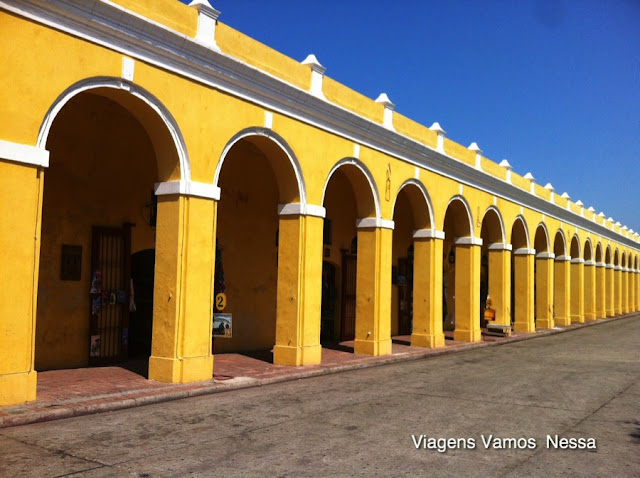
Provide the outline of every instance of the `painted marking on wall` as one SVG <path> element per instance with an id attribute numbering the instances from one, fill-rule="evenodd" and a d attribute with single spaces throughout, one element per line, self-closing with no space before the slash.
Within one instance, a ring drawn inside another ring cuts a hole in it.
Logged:
<path id="1" fill-rule="evenodd" d="M 122 57 L 122 78 L 128 81 L 133 81 L 134 77 L 135 63 L 133 59 L 126 57 Z"/>
<path id="2" fill-rule="evenodd" d="M 267 111 L 265 111 L 264 127 L 268 129 L 272 129 L 273 123 L 273 115 L 271 112 Z"/>

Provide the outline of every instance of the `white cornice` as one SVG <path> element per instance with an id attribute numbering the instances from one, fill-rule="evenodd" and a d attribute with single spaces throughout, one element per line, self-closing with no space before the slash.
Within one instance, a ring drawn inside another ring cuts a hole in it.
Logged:
<path id="1" fill-rule="evenodd" d="M 332 104 L 257 68 L 203 45 L 194 39 L 106 0 L 73 3 L 63 0 L 40 1 L 36 0 L 0 0 L 0 8 L 164 69 L 246 100 L 412 164 L 507 200 L 560 221 L 635 249 L 640 250 L 637 242 L 506 182 L 465 163 L 356 114 L 337 105 Z"/>

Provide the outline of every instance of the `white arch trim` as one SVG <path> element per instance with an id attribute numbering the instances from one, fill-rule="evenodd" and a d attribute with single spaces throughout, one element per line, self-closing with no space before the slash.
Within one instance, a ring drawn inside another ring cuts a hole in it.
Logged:
<path id="1" fill-rule="evenodd" d="M 485 210 L 485 211 L 482 218 L 481 225 L 485 218 L 486 218 L 487 214 L 489 211 L 493 211 L 497 214 L 501 230 L 502 243 L 505 243 L 505 232 L 504 221 L 502 216 L 499 210 L 496 206 L 492 205 Z"/>
<path id="2" fill-rule="evenodd" d="M 527 224 L 525 219 L 522 215 L 518 215 L 515 219 L 512 226 L 511 231 L 512 234 L 511 239 L 511 243 L 513 243 L 513 229 L 517 221 L 521 221 L 525 232 L 526 242 L 527 244 L 526 249 L 530 249 L 531 245 L 531 243 Z"/>
<path id="3" fill-rule="evenodd" d="M 339 161 L 333 166 L 328 175 L 323 188 L 322 199 L 321 204 L 324 204 L 327 187 L 332 176 L 336 170 L 345 165 L 353 165 L 362 171 L 370 186 L 373 195 L 376 218 L 381 220 L 381 214 L 380 201 L 377 187 L 373 176 L 367 167 L 359 160 L 352 157 L 344 158 Z"/>
<path id="4" fill-rule="evenodd" d="M 425 200 L 427 206 L 427 210 L 429 217 L 429 223 L 433 228 L 434 222 L 434 217 L 432 204 L 428 193 L 426 188 L 422 182 L 414 178 L 410 178 L 403 182 L 397 191 L 394 201 L 391 214 L 392 214 L 392 218 L 395 212 L 395 208 L 399 194 L 403 188 L 409 185 L 414 185 L 419 189 L 423 196 Z"/>
<path id="5" fill-rule="evenodd" d="M 306 205 L 306 189 L 304 179 L 300 165 L 293 151 L 285 140 L 271 129 L 260 127 L 251 127 L 241 131 L 232 137 L 226 144 L 218 161 L 214 175 L 213 185 L 219 188 L 219 179 L 221 170 L 224 162 L 229 152 L 233 146 L 241 140 L 248 137 L 255 136 L 263 137 L 267 138 L 277 145 L 285 154 L 289 161 L 293 169 L 297 181 L 300 200 L 301 204 Z"/>
<path id="6" fill-rule="evenodd" d="M 596 252 L 590 239 L 591 238 L 587 238 L 585 241 L 583 248 L 582 255 L 583 259 L 586 254 L 587 247 L 587 244 L 589 244 L 589 248 L 591 252 L 592 260 L 595 256 Z"/>
<path id="7" fill-rule="evenodd" d="M 147 104 L 160 118 L 164 123 L 174 142 L 179 160 L 181 181 L 190 182 L 190 164 L 185 143 L 177 123 L 167 108 L 154 96 L 149 92 L 133 83 L 114 77 L 95 77 L 82 80 L 68 87 L 63 93 L 58 96 L 45 115 L 39 131 L 36 147 L 45 150 L 51 127 L 59 112 L 72 98 L 85 91 L 100 88 L 107 88 L 125 91 Z"/>
<path id="8" fill-rule="evenodd" d="M 445 210 L 445 216 L 443 219 L 443 228 L 444 226 L 444 222 L 446 219 L 446 213 L 451 203 L 457 200 L 461 202 L 465 208 L 467 213 L 469 225 L 470 235 L 471 238 L 475 238 L 473 223 L 473 218 L 470 207 L 466 199 L 462 195 L 458 194 L 453 196 L 449 201 Z M 480 246 L 482 243 L 480 241 Z"/>

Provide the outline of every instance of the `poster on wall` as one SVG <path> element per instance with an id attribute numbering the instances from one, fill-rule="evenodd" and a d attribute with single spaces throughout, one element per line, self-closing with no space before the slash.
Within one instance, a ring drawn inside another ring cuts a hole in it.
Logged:
<path id="1" fill-rule="evenodd" d="M 213 329 L 212 333 L 213 337 L 228 338 L 232 338 L 232 314 L 214 313 L 213 316 Z"/>

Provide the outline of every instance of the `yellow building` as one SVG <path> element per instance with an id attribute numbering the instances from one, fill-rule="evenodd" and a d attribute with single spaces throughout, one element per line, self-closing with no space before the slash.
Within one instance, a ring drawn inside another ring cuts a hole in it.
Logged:
<path id="1" fill-rule="evenodd" d="M 506 161 L 496 165 L 474 143 L 467 148 L 449 140 L 438 122 L 427 128 L 397 114 L 385 93 L 373 101 L 330 79 L 313 55 L 299 63 L 216 21 L 219 13 L 204 0 L 186 6 L 174 0 L 93 2 L 0 0 L 2 83 L 0 91 L 0 302 L 0 406 L 35 400 L 37 371 L 113 363 L 134 356 L 149 357 L 149 379 L 170 382 L 210 380 L 213 367 L 212 322 L 214 295 L 224 289 L 233 319 L 232 337 L 215 339 L 215 352 L 273 349 L 274 363 L 301 366 L 320 363 L 323 343 L 353 339 L 355 354 L 390 354 L 392 335 L 409 335 L 414 346 L 442 348 L 447 329 L 461 341 L 481 341 L 481 314 L 487 294 L 492 299 L 497 321 L 523 333 L 640 310 L 639 235 L 526 176 L 517 175 Z"/>

